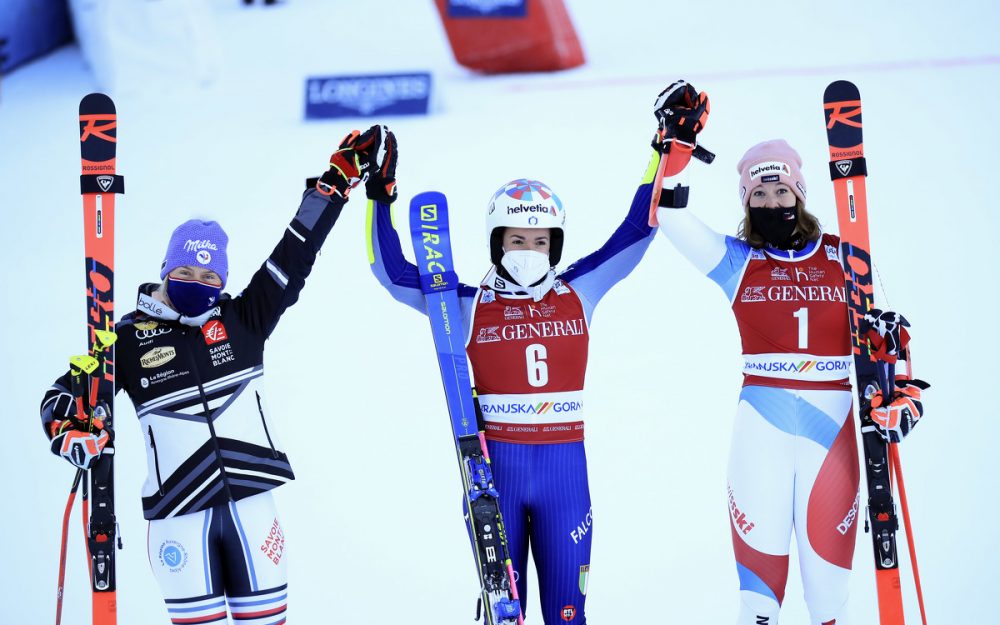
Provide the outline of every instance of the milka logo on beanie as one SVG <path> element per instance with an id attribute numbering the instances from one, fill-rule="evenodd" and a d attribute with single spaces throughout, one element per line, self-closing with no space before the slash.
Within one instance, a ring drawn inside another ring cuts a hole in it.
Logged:
<path id="1" fill-rule="evenodd" d="M 751 181 L 761 176 L 766 174 L 791 176 L 791 170 L 788 164 L 784 162 L 772 161 L 758 164 L 749 170 L 749 177 Z"/>
<path id="2" fill-rule="evenodd" d="M 207 265 L 212 261 L 212 256 L 209 250 L 218 251 L 217 245 L 206 239 L 198 240 L 189 240 L 184 243 L 184 252 L 196 252 L 196 261 L 203 265 Z"/>

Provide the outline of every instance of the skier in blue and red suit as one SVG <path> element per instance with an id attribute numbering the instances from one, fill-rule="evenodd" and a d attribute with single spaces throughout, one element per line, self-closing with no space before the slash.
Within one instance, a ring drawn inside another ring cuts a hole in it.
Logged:
<path id="1" fill-rule="evenodd" d="M 521 179 L 507 183 L 494 193 L 487 208 L 486 235 L 492 266 L 478 285 L 459 285 L 459 295 L 467 349 L 486 424 L 486 436 L 514 568 L 519 574 L 517 586 L 522 605 L 526 605 L 529 544 L 539 576 L 539 594 L 544 622 L 583 625 L 592 540 L 592 513 L 584 445 L 584 389 L 590 325 L 595 307 L 609 289 L 628 275 L 643 257 L 656 231 L 647 224 L 651 188 L 660 153 L 656 153 L 621 225 L 600 249 L 557 274 L 563 247 L 566 210 L 557 195 L 540 181 Z M 373 272 L 395 299 L 425 313 L 417 268 L 405 260 L 387 205 L 374 203 L 369 236 L 369 258 Z"/>

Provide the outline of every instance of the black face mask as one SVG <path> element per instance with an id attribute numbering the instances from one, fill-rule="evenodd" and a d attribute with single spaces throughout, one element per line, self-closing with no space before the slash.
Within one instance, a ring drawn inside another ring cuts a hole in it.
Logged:
<path id="1" fill-rule="evenodd" d="M 779 249 L 797 249 L 801 243 L 801 235 L 792 235 L 798 223 L 796 207 L 783 208 L 749 207 L 750 221 L 754 231 L 761 235 L 768 244 Z"/>

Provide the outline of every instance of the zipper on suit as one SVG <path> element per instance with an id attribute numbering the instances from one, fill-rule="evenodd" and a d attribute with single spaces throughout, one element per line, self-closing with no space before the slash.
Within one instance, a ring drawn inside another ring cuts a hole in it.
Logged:
<path id="1" fill-rule="evenodd" d="M 261 398 L 259 392 L 255 391 L 256 400 L 262 423 L 268 442 L 272 452 L 273 458 L 277 459 L 279 456 L 269 433 L 262 406 Z"/>
<path id="2" fill-rule="evenodd" d="M 158 486 L 158 490 L 160 497 L 164 496 L 164 492 L 157 452 L 153 431 L 151 425 L 148 428 L 148 434 L 151 448 L 153 452 L 154 460 L 155 473 Z"/>
<path id="3" fill-rule="evenodd" d="M 206 422 L 210 431 L 210 436 L 220 464 L 221 476 L 228 500 L 234 501 L 227 474 L 225 468 L 225 463 L 218 440 L 212 419 L 207 397 L 204 390 L 194 355 L 193 349 L 188 349 L 188 358 L 204 409 Z M 192 326 L 184 332 L 189 338 L 189 344 L 193 332 L 195 337 L 200 329 Z"/>

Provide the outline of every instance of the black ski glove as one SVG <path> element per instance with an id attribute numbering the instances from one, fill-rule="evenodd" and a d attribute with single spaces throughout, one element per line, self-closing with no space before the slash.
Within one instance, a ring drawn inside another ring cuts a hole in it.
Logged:
<path id="1" fill-rule="evenodd" d="M 396 182 L 395 174 L 398 157 L 397 143 L 394 134 L 385 127 L 385 146 L 384 155 L 381 165 L 376 162 L 377 150 L 372 152 L 370 173 L 366 182 L 366 191 L 368 199 L 390 205 L 397 197 Z"/>
<path id="2" fill-rule="evenodd" d="M 53 415 L 58 410 L 65 414 L 64 418 L 55 418 L 49 423 L 50 449 L 52 453 L 62 457 L 78 468 L 85 470 L 90 469 L 100 456 L 105 448 L 114 438 L 112 430 L 105 425 L 103 416 L 108 413 L 101 403 L 95 409 L 94 419 L 87 421 L 78 419 L 74 400 L 67 394 L 63 393 L 59 395 L 58 401 L 68 396 L 70 400 L 68 409 L 57 405 L 53 410 Z"/>
<path id="3" fill-rule="evenodd" d="M 709 99 L 706 93 L 697 91 L 693 86 L 683 80 L 677 80 L 659 93 L 654 104 L 654 114 L 658 121 L 659 128 L 651 146 L 662 153 L 668 153 L 675 139 L 692 147 L 695 146 L 698 133 L 705 127 L 710 111 Z"/>

